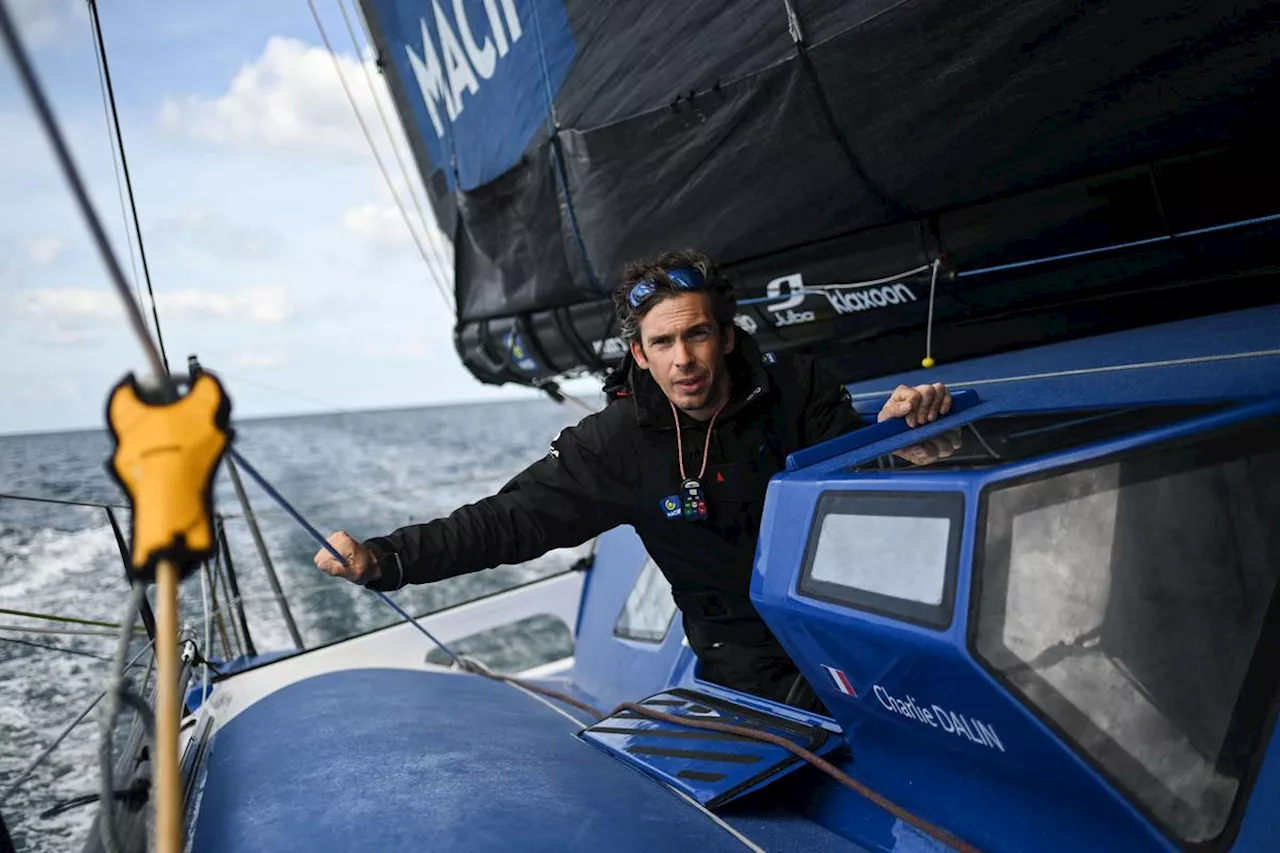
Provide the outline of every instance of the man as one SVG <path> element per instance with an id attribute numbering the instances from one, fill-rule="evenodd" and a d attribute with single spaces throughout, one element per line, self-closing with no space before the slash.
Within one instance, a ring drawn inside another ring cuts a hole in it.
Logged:
<path id="1" fill-rule="evenodd" d="M 575 546 L 617 525 L 631 524 L 669 583 L 705 680 L 802 707 L 822 707 L 749 599 L 749 588 L 767 484 L 791 452 L 850 431 L 860 425 L 845 388 L 809 358 L 783 353 L 763 355 L 751 338 L 733 325 L 736 304 L 731 287 L 702 253 L 678 252 L 629 267 L 615 296 L 620 333 L 630 346 L 630 358 L 609 378 L 607 407 L 562 432 L 547 455 L 516 476 L 499 493 L 439 519 L 359 543 L 340 531 L 328 540 L 348 560 L 345 566 L 322 549 L 315 560 L 323 571 L 383 591 L 532 559 L 554 548 Z M 878 418 L 903 417 L 912 428 L 951 410 L 950 393 L 940 384 L 897 388 Z"/>

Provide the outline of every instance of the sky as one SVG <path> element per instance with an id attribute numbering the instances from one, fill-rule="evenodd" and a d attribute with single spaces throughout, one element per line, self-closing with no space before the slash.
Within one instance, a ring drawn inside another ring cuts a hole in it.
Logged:
<path id="1" fill-rule="evenodd" d="M 184 369 L 190 353 L 223 379 L 238 417 L 535 397 L 536 391 L 481 385 L 461 365 L 452 345 L 453 309 L 431 273 L 376 166 L 305 0 L 116 0 L 98 5 L 166 351 L 175 370 Z M 0 434 L 99 427 L 107 393 L 127 373 L 147 374 L 147 363 L 7 55 L 0 62 L 0 404 Z M 85 0 L 10 0 L 64 133 L 131 283 L 141 286 L 143 273 L 122 212 Z M 425 234 L 407 192 L 420 190 L 397 119 L 369 57 L 358 20 L 359 53 L 346 30 L 337 0 L 316 1 L 345 75 L 418 232 L 445 274 L 452 275 L 449 249 L 426 208 L 430 234 Z M 370 69 L 410 174 L 400 174 L 360 62 Z M 579 380 L 565 389 L 585 393 L 591 380 Z"/>

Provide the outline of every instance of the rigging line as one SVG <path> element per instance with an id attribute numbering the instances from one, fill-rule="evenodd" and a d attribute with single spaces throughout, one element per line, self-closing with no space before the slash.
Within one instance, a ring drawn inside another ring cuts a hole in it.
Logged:
<path id="1" fill-rule="evenodd" d="M 121 628 L 119 623 L 53 614 L 6 608 L 0 608 L 0 614 L 36 619 L 97 627 L 116 629 Z"/>
<path id="2" fill-rule="evenodd" d="M 0 641 L 44 650 L 60 652 L 72 655 L 87 657 L 106 662 L 110 662 L 113 658 L 91 652 L 66 646 L 39 643 L 12 637 L 0 636 Z"/>
<path id="3" fill-rule="evenodd" d="M 341 563 L 346 564 L 345 558 L 281 495 L 264 479 L 248 461 L 233 448 L 229 448 L 227 452 L 250 476 L 274 500 L 293 517 L 308 534 Z M 450 648 L 436 638 L 413 617 L 396 604 L 384 593 L 378 590 L 370 590 L 385 604 L 396 612 L 450 657 L 454 663 L 460 664 L 460 660 Z"/>
<path id="4" fill-rule="evenodd" d="M 157 381 L 169 392 L 172 386 L 165 364 L 144 322 L 140 308 L 135 301 L 100 220 L 92 203 L 28 56 L 9 9 L 9 0 L 0 0 L 0 31 L 26 92 L 34 107 L 64 176 L 71 189 L 109 274 L 110 279 L 123 303 L 132 328 L 146 356 Z"/>
<path id="5" fill-rule="evenodd" d="M 49 746 L 44 749 L 10 785 L 0 796 L 0 806 L 2 806 L 22 784 L 93 710 L 106 695 L 106 691 L 102 691 L 91 701 L 89 705 L 68 724 Z M 152 642 L 148 642 L 123 668 L 133 667 L 152 646 Z M 0 0 L 0 7 L 4 6 L 4 0 Z"/>
<path id="6" fill-rule="evenodd" d="M 100 509 L 113 508 L 111 509 L 129 510 L 130 506 L 117 504 L 110 504 L 87 501 L 51 498 L 46 497 L 4 493 L 0 493 L 0 499 L 4 499 L 29 502 L 53 504 L 86 508 Z"/>
<path id="7" fill-rule="evenodd" d="M 121 630 L 117 642 L 112 666 L 103 694 L 106 700 L 99 722 L 99 744 L 98 755 L 100 776 L 99 780 L 100 790 L 105 807 L 99 810 L 99 834 L 103 844 L 110 853 L 119 853 L 120 847 L 116 834 L 114 810 L 111 805 L 114 787 L 113 746 L 114 727 L 119 715 L 122 697 L 128 692 L 124 679 L 125 673 L 124 660 L 130 640 L 131 630 Z M 129 596 L 120 623 L 131 629 L 137 617 L 141 602 L 146 599 L 146 587 L 142 582 L 131 583 Z M 158 630 L 155 642 L 166 643 L 177 641 L 174 636 L 162 636 Z M 156 744 L 152 741 L 152 761 L 156 760 Z M 160 657 L 162 647 L 156 646 L 156 658 Z M 157 684 L 159 690 L 164 690 L 167 685 Z M 172 675 L 161 670 L 160 676 Z"/>
<path id="8" fill-rule="evenodd" d="M 932 336 L 936 287 L 941 261 L 936 258 L 932 264 L 933 270 L 931 278 L 926 335 L 926 351 L 923 363 L 925 367 L 932 367 L 934 363 L 932 356 Z"/>
<path id="9" fill-rule="evenodd" d="M 844 283 L 809 285 L 803 285 L 803 290 L 820 292 L 871 287 L 895 282 L 919 274 L 929 271 L 935 264 L 932 262 L 901 273 L 872 280 Z"/>
<path id="10" fill-rule="evenodd" d="M 96 0 L 87 0 L 92 24 L 98 47 L 99 65 L 105 85 L 106 95 L 110 103 L 110 109 L 120 156 L 120 160 L 129 201 L 143 273 L 150 301 L 155 333 L 167 375 L 168 363 L 150 274 L 140 224 L 121 128 L 98 11 Z"/>
<path id="11" fill-rule="evenodd" d="M 785 737 L 762 730 L 663 712 L 632 702 L 622 702 L 609 715 L 625 710 L 642 717 L 679 726 L 733 734 L 776 745 L 807 762 L 903 822 L 962 853 L 980 853 L 976 847 L 948 831 L 925 820 L 899 806 L 848 775 L 831 763 Z"/>
<path id="12" fill-rule="evenodd" d="M 210 586 L 206 564 L 204 571 L 200 571 L 202 608 L 204 617 L 203 622 L 204 643 L 199 655 L 202 670 L 201 687 L 201 705 L 207 700 L 209 691 L 209 674 L 210 666 L 206 656 L 213 653 L 212 645 L 213 615 L 210 609 Z"/>
<path id="13" fill-rule="evenodd" d="M 251 385 L 305 402 L 320 406 L 336 414 L 356 414 L 356 410 L 343 409 L 321 400 L 303 395 L 256 380 L 252 380 L 239 376 L 234 376 L 218 368 L 217 375 L 233 380 L 237 384 L 243 383 Z"/>
<path id="14" fill-rule="evenodd" d="M 936 269 L 936 261 L 900 273 L 872 280 L 832 284 L 802 284 L 797 290 L 784 294 L 735 300 L 737 305 L 747 305 L 781 301 L 793 298 L 796 294 L 821 293 L 870 287 L 892 283 L 926 272 L 932 268 Z"/>
<path id="15" fill-rule="evenodd" d="M 142 304 L 143 300 L 133 243 L 133 236 L 129 226 L 129 219 L 125 201 L 125 192 L 121 179 L 120 168 L 115 139 L 111 133 L 111 116 L 108 102 L 102 55 L 99 51 L 95 32 L 91 28 L 90 35 L 94 45 L 93 53 L 96 61 L 105 125 L 107 131 L 108 145 L 112 161 L 125 239 L 132 271 L 132 280 L 138 303 Z"/>
<path id="16" fill-rule="evenodd" d="M 1239 353 L 1232 353 L 1144 362 L 1140 362 L 1084 368 L 965 381 L 959 380 L 947 382 L 953 388 L 963 388 L 1014 382 L 1087 375 L 1103 373 L 1176 366 L 1251 358 L 1280 356 L 1280 348 Z M 850 395 L 852 400 L 880 398 L 893 393 L 887 389 L 886 391 L 862 392 Z"/>
<path id="17" fill-rule="evenodd" d="M 546 104 L 548 143 L 558 188 L 563 195 L 565 213 L 588 280 L 602 295 L 609 296 L 607 285 L 601 290 L 601 282 L 592 264 L 580 227 L 570 188 L 567 170 L 565 166 L 559 135 L 560 128 L 546 55 L 537 2 L 530 5 Z"/>
<path id="18" fill-rule="evenodd" d="M 955 274 L 957 278 L 962 278 L 1022 268 L 1127 249 L 1174 241 L 1179 239 L 1264 224 L 1280 220 L 1280 213 L 1263 216 L 1171 233 L 1155 237 L 1101 246 L 982 268 L 960 271 Z"/>
<path id="19" fill-rule="evenodd" d="M 364 119 L 357 105 L 353 94 L 342 71 L 338 58 L 313 0 L 306 0 L 346 97 L 354 113 L 361 130 L 368 144 L 380 171 L 414 243 L 431 273 L 433 282 L 437 287 L 446 306 L 452 313 L 454 309 L 450 301 L 444 284 L 435 276 L 429 254 L 412 223 Z M 358 55 L 357 62 L 364 62 Z"/>
<path id="20" fill-rule="evenodd" d="M 48 628 L 19 625 L 0 624 L 0 631 L 11 631 L 23 633 L 77 636 L 92 636 L 115 637 L 117 632 L 107 629 L 95 629 L 87 628 L 83 629 L 71 628 Z"/>
<path id="21" fill-rule="evenodd" d="M 363 61 L 360 44 L 346 7 L 346 0 L 336 0 L 358 61 L 388 140 L 389 145 L 395 158 L 409 195 L 418 215 L 424 236 L 434 250 L 439 251 L 439 246 L 433 238 L 434 227 L 430 226 L 418 194 L 414 191 L 412 179 L 406 166 L 390 122 L 384 110 L 381 97 L 370 73 L 367 63 Z M 448 271 L 444 266 L 443 262 L 432 253 L 433 273 L 438 272 L 442 281 L 448 282 L 449 277 Z M 453 309 L 456 314 L 456 303 Z"/>

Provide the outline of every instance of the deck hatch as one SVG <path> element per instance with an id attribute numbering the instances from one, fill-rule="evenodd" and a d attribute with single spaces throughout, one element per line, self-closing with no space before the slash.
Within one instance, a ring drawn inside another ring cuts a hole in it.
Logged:
<path id="1" fill-rule="evenodd" d="M 709 808 L 718 807 L 766 785 L 798 769 L 804 762 L 779 745 L 720 732 L 706 731 L 645 718 L 628 711 L 621 711 L 584 730 L 579 737 L 626 763 L 683 792 Z M 818 755 L 828 754 L 841 744 L 840 738 L 820 727 L 806 725 L 689 690 L 675 689 L 651 696 L 639 704 L 677 716 L 721 722 L 778 734 Z"/>

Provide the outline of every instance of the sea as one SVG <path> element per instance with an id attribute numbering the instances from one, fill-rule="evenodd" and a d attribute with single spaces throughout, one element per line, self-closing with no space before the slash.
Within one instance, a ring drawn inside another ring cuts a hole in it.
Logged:
<path id="1" fill-rule="evenodd" d="M 519 471 L 545 454 L 560 430 L 580 419 L 583 410 L 542 400 L 249 420 L 235 422 L 235 448 L 323 534 L 341 529 L 360 539 L 436 518 L 497 491 Z M 98 714 L 91 713 L 28 779 L 10 791 L 28 765 L 101 692 L 115 643 L 111 630 L 0 612 L 0 811 L 20 853 L 66 853 L 83 847 L 96 806 L 87 804 L 44 818 L 41 812 L 98 789 Z M 105 509 L 0 498 L 0 609 L 118 623 L 128 595 L 122 561 Z M 400 618 L 369 592 L 316 570 L 314 540 L 242 472 L 251 505 L 304 645 L 313 646 L 390 624 Z M 112 449 L 108 433 L 98 430 L 0 437 L 0 493 L 118 505 L 126 501 L 103 467 Z M 259 652 L 294 648 L 232 486 L 224 470 L 215 483 L 215 510 L 223 515 L 251 637 Z M 566 569 L 591 549 L 589 544 L 553 552 L 520 566 L 504 566 L 394 593 L 397 602 L 414 614 L 423 614 Z M 573 649 L 565 626 L 534 626 L 473 648 L 489 665 L 514 670 L 564 655 Z M 182 625 L 203 641 L 207 600 L 197 572 L 181 587 Z M 235 627 L 215 613 L 210 625 L 212 653 L 220 653 L 222 628 L 234 646 Z M 127 538 L 129 512 L 116 511 Z"/>

